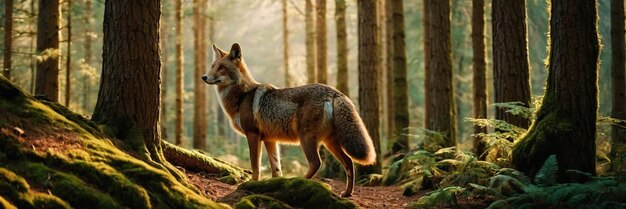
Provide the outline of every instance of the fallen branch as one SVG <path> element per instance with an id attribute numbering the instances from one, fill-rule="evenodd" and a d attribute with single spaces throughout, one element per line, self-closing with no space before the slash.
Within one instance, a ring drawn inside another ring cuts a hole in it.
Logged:
<path id="1" fill-rule="evenodd" d="M 215 158 L 206 155 L 200 152 L 185 149 L 164 141 L 162 141 L 164 155 L 171 164 L 182 167 L 188 170 L 196 172 L 204 172 L 210 174 L 216 174 L 220 176 L 220 181 L 231 184 L 234 184 L 249 180 L 251 171 L 243 169 L 239 167 Z"/>

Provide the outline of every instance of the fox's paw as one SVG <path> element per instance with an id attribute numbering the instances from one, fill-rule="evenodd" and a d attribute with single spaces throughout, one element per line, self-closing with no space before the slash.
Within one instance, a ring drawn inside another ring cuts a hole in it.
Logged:
<path id="1" fill-rule="evenodd" d="M 340 196 L 343 197 L 351 197 L 352 196 L 352 192 L 350 191 L 351 192 L 345 191 L 341 193 Z"/>

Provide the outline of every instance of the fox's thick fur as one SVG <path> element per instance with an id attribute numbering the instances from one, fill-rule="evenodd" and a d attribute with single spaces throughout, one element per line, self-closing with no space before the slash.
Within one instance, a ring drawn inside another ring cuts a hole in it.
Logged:
<path id="1" fill-rule="evenodd" d="M 341 196 L 350 196 L 353 190 L 354 178 L 354 170 L 352 161 L 366 165 L 375 163 L 376 155 L 372 141 L 363 123 L 350 99 L 334 88 L 321 84 L 312 84 L 291 88 L 277 88 L 268 84 L 261 84 L 253 79 L 243 59 L 239 44 L 235 43 L 228 54 L 213 44 L 213 48 L 215 56 L 209 73 L 201 77 L 207 84 L 216 84 L 222 107 L 230 118 L 234 129 L 247 137 L 250 150 L 250 156 L 253 173 L 253 179 L 258 180 L 260 175 L 259 171 L 261 148 L 261 141 L 265 144 L 270 161 L 273 176 L 282 176 L 278 151 L 277 142 L 300 144 L 309 163 L 309 169 L 305 178 L 310 178 L 314 176 L 321 164 L 318 147 L 322 144 L 335 156 L 345 169 L 348 178 L 347 187 Z"/>

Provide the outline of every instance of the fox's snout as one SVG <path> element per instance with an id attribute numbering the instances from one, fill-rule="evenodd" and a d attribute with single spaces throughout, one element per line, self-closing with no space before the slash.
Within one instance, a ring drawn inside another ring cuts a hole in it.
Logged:
<path id="1" fill-rule="evenodd" d="M 208 77 L 207 75 L 204 75 L 200 78 L 202 78 L 202 80 L 206 82 Z"/>

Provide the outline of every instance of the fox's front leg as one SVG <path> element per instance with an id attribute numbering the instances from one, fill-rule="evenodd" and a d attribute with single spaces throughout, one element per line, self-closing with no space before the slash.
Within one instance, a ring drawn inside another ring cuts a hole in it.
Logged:
<path id="1" fill-rule="evenodd" d="M 260 178 L 260 170 L 261 148 L 261 139 L 259 135 L 257 134 L 251 133 L 247 133 L 246 136 L 248 141 L 249 149 L 250 156 L 251 168 L 253 172 L 252 179 L 255 180 L 259 180 Z"/>
<path id="2" fill-rule="evenodd" d="M 264 141 L 265 146 L 268 153 L 268 157 L 270 162 L 270 164 L 272 171 L 272 177 L 278 177 L 282 176 L 281 165 L 280 161 L 279 148 L 277 143 L 275 142 Z"/>

